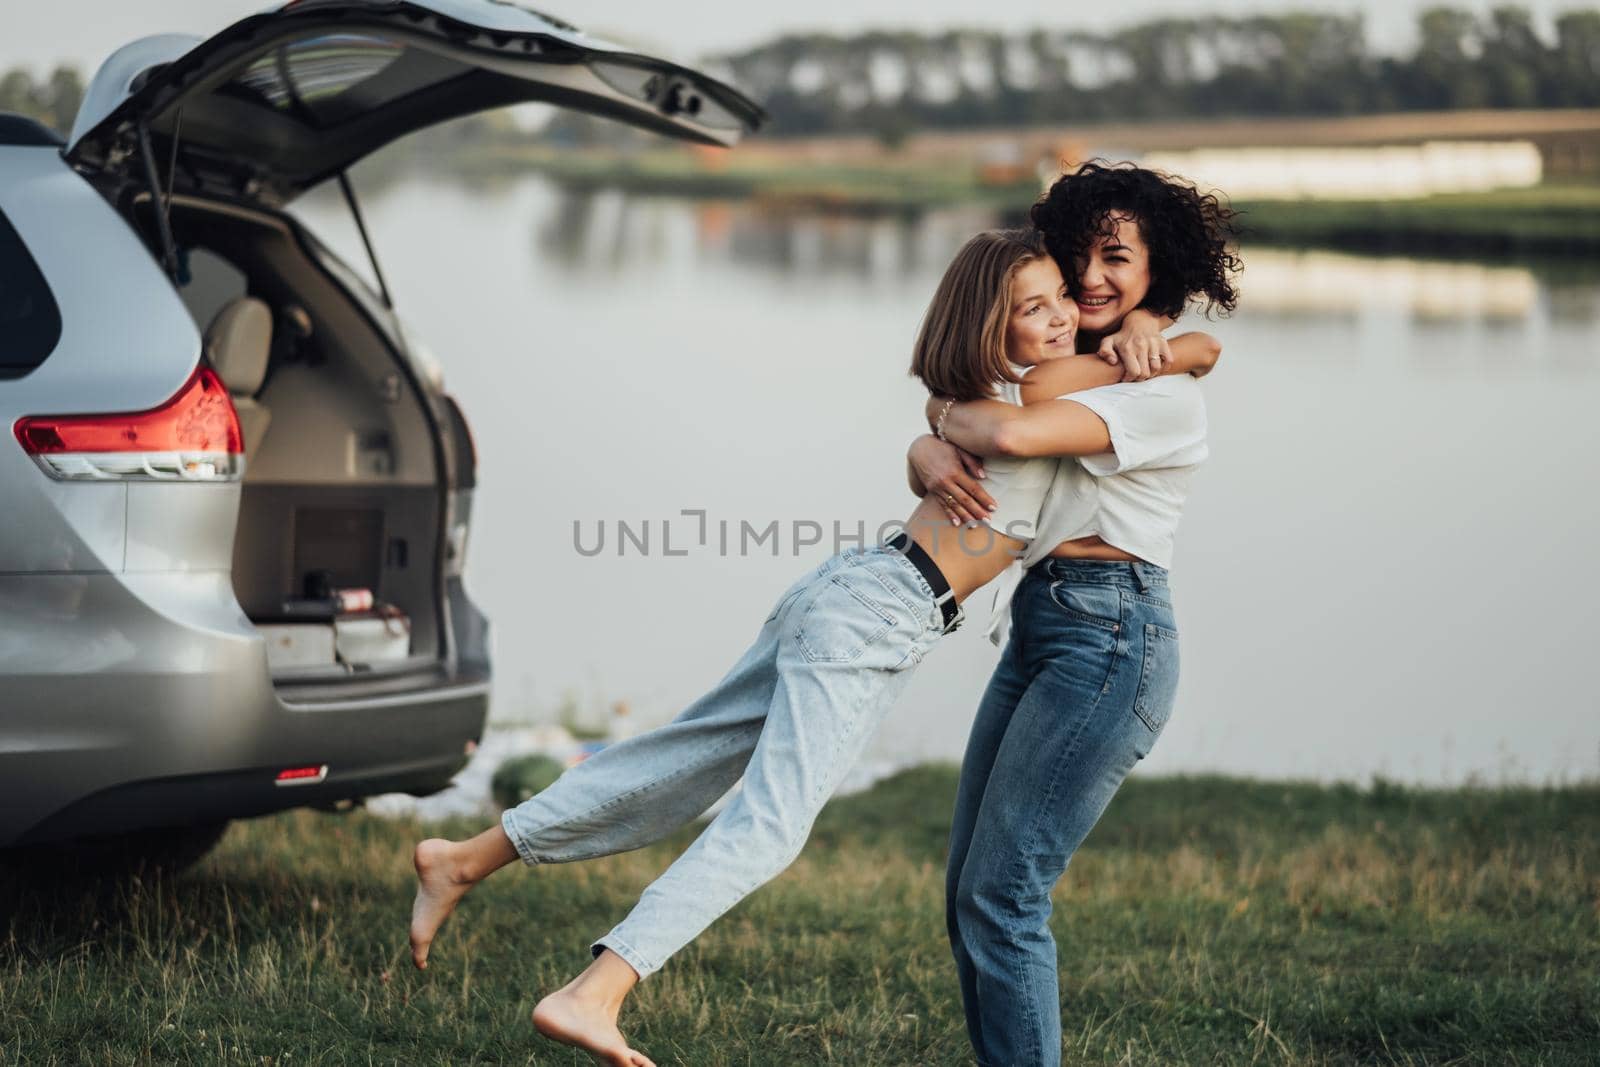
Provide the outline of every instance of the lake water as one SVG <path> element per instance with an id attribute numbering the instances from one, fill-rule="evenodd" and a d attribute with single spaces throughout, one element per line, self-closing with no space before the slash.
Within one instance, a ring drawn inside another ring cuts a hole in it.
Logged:
<path id="1" fill-rule="evenodd" d="M 496 721 L 549 720 L 563 707 L 600 720 L 620 701 L 634 729 L 668 719 L 718 678 L 748 644 L 780 591 L 847 537 L 910 513 L 903 451 L 921 427 L 922 389 L 904 370 L 921 313 L 951 253 L 968 234 L 995 221 L 982 211 L 945 211 L 910 220 L 786 215 L 754 206 L 568 193 L 534 177 L 489 188 L 418 178 L 371 191 L 363 205 L 398 306 L 432 347 L 475 432 L 481 469 L 466 584 L 494 622 Z M 1208 327 L 1225 343 L 1223 362 L 1205 384 L 1213 443 L 1181 528 L 1172 581 L 1182 637 L 1182 684 L 1172 722 L 1141 771 L 1433 783 L 1572 780 L 1600 775 L 1600 723 L 1593 597 L 1600 584 L 1597 448 L 1600 444 L 1600 282 L 1548 269 L 1247 248 L 1241 311 Z M 969 601 L 969 623 L 931 655 L 867 753 L 879 761 L 956 760 L 997 651 L 980 637 L 988 596 Z M 353 264 L 365 260 L 341 205 L 318 198 L 300 211 Z M 739 552 L 741 522 L 760 533 L 777 521 L 777 536 Z"/>

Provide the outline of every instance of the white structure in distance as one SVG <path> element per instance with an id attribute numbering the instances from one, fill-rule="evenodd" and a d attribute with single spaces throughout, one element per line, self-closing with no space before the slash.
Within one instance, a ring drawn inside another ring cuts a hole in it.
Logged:
<path id="1" fill-rule="evenodd" d="M 1188 178 L 1206 191 L 1225 191 L 1233 200 L 1401 200 L 1450 193 L 1464 193 L 1537 186 L 1544 175 L 1539 149 L 1530 141 L 1434 141 L 1411 145 L 1331 147 L 1240 147 L 1150 151 L 1143 156 L 1142 165 Z"/>

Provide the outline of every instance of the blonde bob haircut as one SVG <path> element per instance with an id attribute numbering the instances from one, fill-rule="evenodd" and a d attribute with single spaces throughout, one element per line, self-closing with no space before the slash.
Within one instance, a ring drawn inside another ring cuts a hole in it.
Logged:
<path id="1" fill-rule="evenodd" d="M 1011 283 L 1022 266 L 1048 255 L 1041 233 L 1031 229 L 999 229 L 980 232 L 968 240 L 956 253 L 939 284 L 924 317 L 914 345 L 910 374 L 919 377 L 932 394 L 963 400 L 991 397 L 995 384 L 1021 381 L 1007 358 L 1005 343 L 1010 313 Z"/>

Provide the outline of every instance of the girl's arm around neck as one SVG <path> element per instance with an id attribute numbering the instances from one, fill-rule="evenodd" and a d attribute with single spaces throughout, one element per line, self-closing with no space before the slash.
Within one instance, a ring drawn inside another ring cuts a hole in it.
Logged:
<path id="1" fill-rule="evenodd" d="M 1021 393 L 1024 404 L 1057 398 L 1073 392 L 1124 381 L 1124 368 L 1109 364 L 1097 355 L 1078 355 L 1049 360 L 1038 365 L 1022 380 Z M 1190 332 L 1171 339 L 1172 362 L 1160 371 L 1161 375 L 1185 373 L 1202 376 L 1214 368 L 1221 351 L 1220 343 L 1212 336 L 1199 332 Z"/>
<path id="2" fill-rule="evenodd" d="M 1120 370 L 1103 364 L 1097 357 L 1074 356 L 1051 360 L 1038 366 L 1025 378 L 1022 393 L 1025 406 L 1019 407 L 1001 401 L 981 400 L 955 404 L 945 418 L 944 435 L 951 442 L 980 456 L 1006 456 L 1019 458 L 1096 455 L 1111 450 L 1109 431 L 1104 421 L 1089 408 L 1068 399 L 1057 399 L 1064 394 L 1119 382 Z M 1207 334 L 1191 333 L 1172 340 L 1173 366 L 1162 373 L 1205 374 L 1215 365 L 1221 347 Z M 944 403 L 935 397 L 928 404 L 930 420 Z M 1083 363 L 1084 359 L 1105 368 L 1104 373 Z"/>

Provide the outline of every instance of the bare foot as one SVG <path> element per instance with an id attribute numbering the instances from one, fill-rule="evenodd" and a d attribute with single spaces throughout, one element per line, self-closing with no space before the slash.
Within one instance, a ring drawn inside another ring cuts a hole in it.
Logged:
<path id="1" fill-rule="evenodd" d="M 544 998 L 534 1009 L 533 1022 L 538 1031 L 548 1038 L 585 1050 L 600 1064 L 610 1067 L 656 1067 L 645 1055 L 630 1048 L 615 1023 L 620 1005 L 609 1005 L 603 1001 L 586 997 L 574 989 L 576 981 L 559 991 Z"/>
<path id="2" fill-rule="evenodd" d="M 437 931 L 462 897 L 475 885 L 476 881 L 462 876 L 454 852 L 462 846 L 444 839 L 427 839 L 418 844 L 414 852 L 414 865 L 418 878 L 418 888 L 414 902 L 410 928 L 410 941 L 414 964 L 419 969 L 426 969 L 429 950 Z"/>

